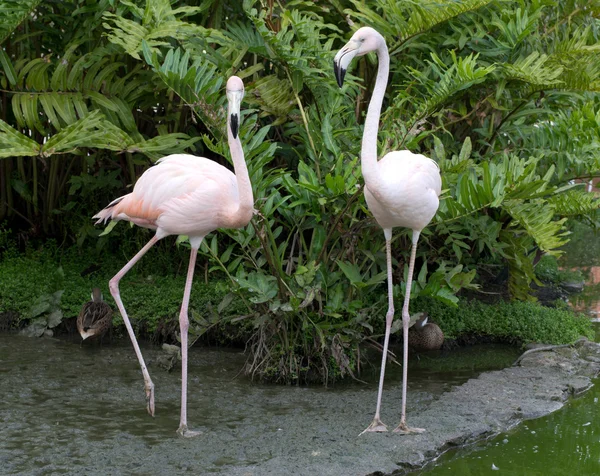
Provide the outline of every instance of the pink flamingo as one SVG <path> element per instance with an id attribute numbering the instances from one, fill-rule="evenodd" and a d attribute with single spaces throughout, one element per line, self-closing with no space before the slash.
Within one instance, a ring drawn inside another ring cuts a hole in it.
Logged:
<path id="1" fill-rule="evenodd" d="M 182 382 L 180 426 L 177 431 L 180 435 L 190 437 L 200 433 L 188 430 L 187 419 L 187 375 L 188 353 L 188 306 L 197 253 L 203 239 L 209 233 L 219 228 L 239 228 L 247 225 L 253 214 L 253 193 L 241 143 L 238 134 L 240 119 L 240 104 L 244 94 L 244 85 L 239 77 L 231 76 L 226 87 L 228 102 L 227 127 L 228 140 L 235 173 L 209 159 L 183 154 L 175 154 L 163 158 L 140 177 L 131 193 L 116 199 L 94 216 L 98 223 L 108 220 L 127 220 L 139 226 L 156 230 L 155 235 L 110 281 L 110 290 L 122 316 L 141 367 L 144 379 L 148 413 L 154 415 L 154 386 L 147 369 L 132 327 L 119 294 L 119 282 L 141 257 L 159 240 L 169 235 L 188 235 L 191 247 L 190 260 L 179 319 L 181 335 L 182 365 Z"/>
<path id="2" fill-rule="evenodd" d="M 362 173 L 365 181 L 365 196 L 368 206 L 378 223 L 383 229 L 386 241 L 389 307 L 386 316 L 386 328 L 376 410 L 373 422 L 364 432 L 377 432 L 388 431 L 380 418 L 380 409 L 389 337 L 394 315 L 391 251 L 392 228 L 398 226 L 412 228 L 412 246 L 402 314 L 404 342 L 403 355 L 402 419 L 394 432 L 405 433 L 419 433 L 426 430 L 408 427 L 406 423 L 406 397 L 408 350 L 409 302 L 418 239 L 421 231 L 431 220 L 438 209 L 441 190 L 441 179 L 437 163 L 426 157 L 406 150 L 389 152 L 378 162 L 377 155 L 377 136 L 381 109 L 389 74 L 389 56 L 385 38 L 372 28 L 364 27 L 356 31 L 350 40 L 336 55 L 334 61 L 334 70 L 338 84 L 342 86 L 347 68 L 353 58 L 373 51 L 377 53 L 379 63 L 376 81 L 365 121 L 361 152 Z"/>

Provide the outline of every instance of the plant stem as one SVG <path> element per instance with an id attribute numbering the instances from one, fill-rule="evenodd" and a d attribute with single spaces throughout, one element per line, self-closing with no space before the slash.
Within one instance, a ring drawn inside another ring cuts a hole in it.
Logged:
<path id="1" fill-rule="evenodd" d="M 349 198 L 343 210 L 337 216 L 335 221 L 329 229 L 328 233 L 323 243 L 321 251 L 316 261 L 316 264 L 322 262 L 325 257 L 326 252 L 328 243 L 336 229 L 338 224 L 349 208 L 362 192 L 364 185 L 361 185 L 359 189 Z"/>

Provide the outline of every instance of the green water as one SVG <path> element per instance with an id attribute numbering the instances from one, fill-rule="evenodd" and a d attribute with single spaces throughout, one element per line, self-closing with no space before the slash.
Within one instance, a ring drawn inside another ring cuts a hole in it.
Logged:
<path id="1" fill-rule="evenodd" d="M 571 402 L 564 408 L 548 416 L 526 422 L 514 430 L 500 435 L 492 439 L 462 450 L 449 452 L 421 471 L 420 474 L 435 475 L 483 475 L 488 474 L 511 475 L 600 475 L 600 420 L 597 416 L 600 409 L 600 388 L 598 380 L 595 387 L 583 396 Z"/>
<path id="2" fill-rule="evenodd" d="M 419 474 L 434 475 L 484 475 L 488 474 L 511 475 L 600 475 L 600 419 L 597 415 L 600 409 L 600 379 L 597 379 L 593 388 L 583 396 L 570 402 L 562 409 L 548 416 L 526 422 L 509 432 L 503 433 L 491 439 L 469 447 L 447 452 L 436 461 L 419 471 Z M 600 238 L 590 228 L 578 227 L 575 231 L 575 236 L 566 248 L 566 253 L 560 264 L 571 269 L 580 265 L 589 282 L 582 294 L 573 296 L 570 300 L 579 309 L 585 309 L 597 322 L 600 305 L 600 284 L 594 282 L 593 269 L 600 266 Z M 596 341 L 600 343 L 600 325 L 596 326 Z"/>

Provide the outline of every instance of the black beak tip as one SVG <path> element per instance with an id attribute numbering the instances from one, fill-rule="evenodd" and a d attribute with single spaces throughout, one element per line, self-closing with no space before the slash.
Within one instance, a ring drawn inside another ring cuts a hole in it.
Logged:
<path id="1" fill-rule="evenodd" d="M 338 63 L 334 60 L 334 72 L 337 82 L 338 86 L 341 88 L 343 85 L 344 79 L 346 72 L 346 70 L 340 67 Z"/>
<path id="2" fill-rule="evenodd" d="M 239 127 L 239 119 L 237 114 L 231 114 L 231 118 L 230 123 L 232 134 L 234 139 L 237 138 Z"/>

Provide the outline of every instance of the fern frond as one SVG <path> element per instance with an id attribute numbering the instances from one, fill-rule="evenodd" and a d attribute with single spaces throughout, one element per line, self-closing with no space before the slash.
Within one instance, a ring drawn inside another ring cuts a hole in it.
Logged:
<path id="1" fill-rule="evenodd" d="M 144 42 L 148 48 L 160 53 L 159 46 L 170 46 L 170 39 L 183 40 L 196 35 L 204 35 L 205 28 L 179 20 L 176 16 L 185 16 L 202 11 L 203 7 L 183 7 L 173 10 L 168 2 L 161 1 L 157 3 L 153 2 L 148 2 L 146 10 L 142 18 L 136 21 L 106 11 L 102 17 L 107 21 L 103 24 L 107 32 L 107 38 L 114 44 L 121 46 L 128 54 L 137 59 L 141 59 L 142 43 Z"/>
<path id="2" fill-rule="evenodd" d="M 507 79 L 512 79 L 527 82 L 535 88 L 555 87 L 564 82 L 559 79 L 563 71 L 562 67 L 554 65 L 552 67 L 548 66 L 548 55 L 535 51 L 525 57 L 520 58 L 512 64 L 503 64 L 501 67 Z"/>
<path id="3" fill-rule="evenodd" d="M 144 40 L 142 47 L 145 61 L 151 66 L 166 86 L 176 93 L 198 116 L 209 129 L 216 135 L 225 136 L 224 123 L 221 119 L 222 115 L 217 105 L 222 104 L 224 99 L 221 90 L 223 83 L 223 78 L 218 75 L 216 67 L 208 62 L 205 58 L 199 57 L 190 64 L 190 54 L 179 49 L 169 50 L 162 64 L 158 62 L 157 53 L 152 51 L 149 45 Z"/>
<path id="4" fill-rule="evenodd" d="M 509 229 L 516 229 L 517 225 L 526 231 L 529 236 L 533 239 L 541 250 L 556 255 L 563 253 L 558 249 L 569 241 L 566 238 L 567 232 L 562 231 L 566 218 L 558 220 L 554 220 L 555 210 L 545 201 L 534 200 L 526 202 L 511 200 L 504 201 L 504 207 L 514 220 Z"/>
<path id="5" fill-rule="evenodd" d="M 557 215 L 564 217 L 573 217 L 589 215 L 600 208 L 600 199 L 594 194 L 586 191 L 583 186 L 576 187 L 559 194 L 552 196 L 548 201 L 554 209 Z"/>
<path id="6" fill-rule="evenodd" d="M 397 48 L 404 43 L 407 39 L 430 30 L 436 26 L 452 18 L 467 12 L 476 10 L 493 2 L 490 0 L 451 0 L 443 2 L 436 0 L 422 0 L 418 2 L 407 1 L 385 0 L 377 2 L 377 10 L 373 9 L 361 0 L 351 0 L 354 8 L 345 10 L 346 14 L 356 19 L 363 24 L 371 26 L 379 31 L 388 41 L 388 46 L 392 55 L 396 53 Z"/>
<path id="7" fill-rule="evenodd" d="M 288 115 L 296 108 L 296 104 L 293 92 L 288 81 L 278 79 L 275 75 L 270 75 L 258 80 L 255 84 L 255 100 L 260 105 L 264 115 L 273 115 L 275 118 L 273 125 L 283 124 L 288 119 Z"/>
<path id="8" fill-rule="evenodd" d="M 33 156 L 38 154 L 40 147 L 36 142 L 18 131 L 0 119 L 0 158 L 14 157 L 19 156 Z"/>
<path id="9" fill-rule="evenodd" d="M 593 175 L 600 169 L 600 108 L 595 101 L 588 101 L 574 106 L 567 111 L 559 111 L 554 114 L 552 121 L 539 121 L 532 126 L 522 125 L 514 130 L 520 135 L 513 134 L 512 139 L 516 146 L 522 153 L 544 158 L 540 161 L 547 167 L 556 166 L 556 178 L 560 180 Z"/>
<path id="10" fill-rule="evenodd" d="M 496 69 L 494 65 L 486 66 L 477 66 L 477 55 L 472 54 L 466 57 L 457 57 L 454 51 L 450 51 L 450 57 L 451 65 L 446 65 L 435 53 L 431 53 L 428 71 L 423 72 L 410 68 L 413 78 L 424 87 L 419 97 L 414 94 L 409 95 L 403 91 L 398 94 L 393 106 L 386 111 L 386 116 L 396 117 L 407 104 L 416 105 L 416 110 L 407 124 L 413 124 L 426 118 L 445 105 L 454 95 L 486 80 L 488 76 Z"/>
<path id="11" fill-rule="evenodd" d="M 40 0 L 2 0 L 0 3 L 0 44 L 2 44 L 14 31 L 23 21 L 27 19 L 42 1 Z"/>

